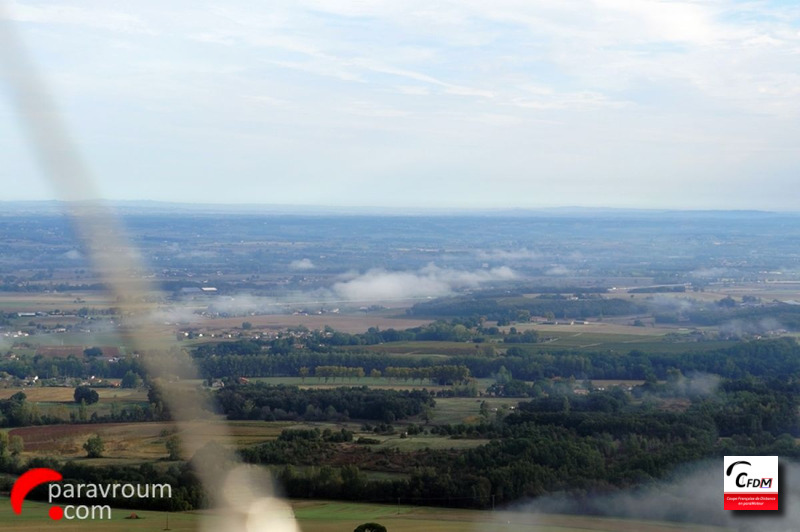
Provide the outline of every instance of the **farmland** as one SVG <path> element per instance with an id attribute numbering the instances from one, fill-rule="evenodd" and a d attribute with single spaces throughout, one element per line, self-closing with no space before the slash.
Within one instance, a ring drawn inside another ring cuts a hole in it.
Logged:
<path id="1" fill-rule="evenodd" d="M 602 518 L 361 504 L 368 501 L 403 501 L 487 510 L 554 494 L 610 493 L 654 485 L 680 468 L 727 453 L 769 452 L 790 458 L 800 453 L 788 443 L 798 437 L 796 391 L 785 377 L 797 374 L 798 347 L 786 339 L 800 330 L 797 284 L 768 282 L 774 267 L 738 260 L 730 248 L 693 247 L 696 256 L 678 258 L 651 245 L 659 233 L 652 223 L 619 251 L 619 223 L 599 229 L 578 219 L 569 225 L 500 218 L 490 232 L 482 220 L 395 220 L 293 219 L 286 235 L 274 219 L 211 217 L 142 217 L 129 220 L 152 268 L 147 275 L 153 286 L 111 301 L 88 264 L 67 262 L 62 255 L 78 247 L 43 219 L 27 219 L 18 264 L 0 278 L 0 400 L 3 442 L 0 459 L 9 474 L 20 474 L 29 459 L 57 458 L 77 476 L 164 474 L 181 490 L 180 509 L 202 508 L 200 482 L 187 471 L 187 464 L 208 441 L 239 452 L 243 460 L 270 469 L 289 496 L 309 498 L 292 503 L 305 532 L 347 531 L 368 519 L 385 523 L 390 530 L 507 531 L 525 528 L 563 532 L 579 530 L 722 530 L 713 528 Z M 197 390 L 203 398 L 216 398 L 218 411 L 195 411 L 179 421 L 170 410 L 170 392 L 186 398 Z M 705 260 L 742 265 L 738 280 L 695 277 Z M 759 261 L 785 265 L 792 254 L 774 240 L 762 249 Z M 185 359 L 157 375 L 144 362 L 151 353 L 176 362 L 186 353 L 197 363 L 199 374 Z M 120 530 L 162 527 L 162 515 L 142 510 L 143 520 L 112 524 Z M 75 386 L 89 384 L 100 401 L 82 406 L 73 400 Z M 174 513 L 170 525 L 175 530 L 194 528 L 199 513 Z M 84 444 L 96 435 L 105 446 L 99 457 L 88 458 Z M 527 246 L 538 251 L 520 257 L 506 251 Z M 405 289 L 379 291 L 400 280 Z M 412 293 L 434 283 L 432 295 Z M 514 274 L 493 279 L 499 268 Z M 136 342 L 127 333 L 144 330 Z M 753 239 L 741 248 L 752 254 Z"/>
<path id="2" fill-rule="evenodd" d="M 329 313 L 324 315 L 306 314 L 273 314 L 241 317 L 237 318 L 209 318 L 197 317 L 193 325 L 211 330 L 224 330 L 239 327 L 243 321 L 248 321 L 256 328 L 270 330 L 281 330 L 291 327 L 303 326 L 312 329 L 320 329 L 329 326 L 339 331 L 350 333 L 361 333 L 372 327 L 383 329 L 395 328 L 402 329 L 415 327 L 427 324 L 430 320 L 385 316 L 375 316 L 368 314 L 333 314 Z"/>
<path id="3" fill-rule="evenodd" d="M 198 422 L 181 424 L 180 430 L 174 424 L 163 422 L 84 424 L 42 426 L 11 429 L 8 434 L 22 437 L 25 444 L 24 455 L 30 457 L 56 455 L 63 459 L 81 460 L 92 466 L 136 464 L 154 461 L 163 461 L 166 455 L 165 440 L 175 433 L 185 442 L 185 453 L 190 456 L 196 451 L 196 441 L 216 441 L 220 443 L 233 443 L 239 446 L 246 446 L 276 438 L 282 430 L 294 426 L 293 423 L 225 422 L 220 420 L 215 422 Z M 107 446 L 103 458 L 86 461 L 82 445 L 91 435 L 100 435 Z"/>

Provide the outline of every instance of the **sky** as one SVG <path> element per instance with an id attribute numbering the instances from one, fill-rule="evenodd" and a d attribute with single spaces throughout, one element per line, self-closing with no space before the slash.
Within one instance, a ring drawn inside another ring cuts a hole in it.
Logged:
<path id="1" fill-rule="evenodd" d="M 576 206 L 650 208 L 799 210 L 795 201 L 800 163 L 800 6 L 796 1 L 514 0 L 429 0 L 153 1 L 147 0 L 1 1 L 3 22 L 15 27 L 52 95 L 74 141 L 105 199 L 212 203 L 482 209 Z M 0 200 L 38 200 L 59 198 L 38 163 L 0 70 Z"/>

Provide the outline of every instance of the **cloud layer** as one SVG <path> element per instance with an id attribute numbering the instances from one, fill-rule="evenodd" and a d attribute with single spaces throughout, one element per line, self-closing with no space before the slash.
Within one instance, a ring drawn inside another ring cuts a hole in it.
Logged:
<path id="1" fill-rule="evenodd" d="M 499 267 L 490 269 L 469 271 L 438 267 L 432 264 L 416 272 L 401 272 L 373 269 L 349 279 L 335 283 L 332 287 L 333 293 L 346 300 L 361 301 L 372 301 L 406 299 L 441 296 L 450 294 L 459 289 L 474 288 L 484 283 L 513 280 L 517 276 L 509 267 Z"/>
<path id="2" fill-rule="evenodd" d="M 144 1 L 124 6 L 93 0 L 65 7 L 61 1 L 10 1 L 8 14 L 29 43 L 91 164 L 97 169 L 105 196 L 128 199 L 307 204 L 481 207 L 576 205 L 767 208 L 796 208 L 785 190 L 794 184 L 800 134 L 800 8 L 791 2 L 611 0 L 568 0 L 557 2 L 450 0 L 432 3 L 423 1 L 291 0 L 261 4 L 242 0 L 214 3 Z M 0 120 L 0 155 L 7 169 L 0 180 L 10 199 L 48 196 L 26 154 L 25 141 L 12 120 Z M 0 118 L 10 118 L 11 110 L 0 106 Z M 23 178 L 30 186 L 12 186 Z"/>

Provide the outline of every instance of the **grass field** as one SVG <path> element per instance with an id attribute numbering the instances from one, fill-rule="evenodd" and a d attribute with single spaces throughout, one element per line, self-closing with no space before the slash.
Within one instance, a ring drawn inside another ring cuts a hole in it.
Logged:
<path id="1" fill-rule="evenodd" d="M 517 403 L 525 399 L 515 398 L 437 398 L 435 407 L 433 410 L 433 416 L 432 423 L 437 424 L 454 424 L 474 422 L 479 421 L 480 402 L 486 401 L 491 413 L 495 409 L 499 409 L 504 406 L 511 407 L 516 407 Z"/>
<path id="2" fill-rule="evenodd" d="M 376 327 L 383 330 L 392 328 L 401 330 L 426 325 L 432 320 L 364 315 L 329 314 L 319 315 L 290 315 L 273 314 L 231 318 L 205 318 L 197 320 L 196 325 L 212 330 L 238 328 L 244 320 L 250 322 L 254 328 L 275 329 L 283 329 L 290 327 L 304 326 L 311 330 L 322 329 L 327 325 L 338 331 L 349 333 L 364 333 L 371 327 Z"/>
<path id="3" fill-rule="evenodd" d="M 362 523 L 372 521 L 385 525 L 389 532 L 415 532 L 420 531 L 443 532 L 509 532 L 523 530 L 542 532 L 584 532 L 588 531 L 617 532 L 662 532 L 682 530 L 698 532 L 722 532 L 723 528 L 608 518 L 560 515 L 549 515 L 502 511 L 493 512 L 422 507 L 316 501 L 292 501 L 296 517 L 304 532 L 349 532 Z"/>
<path id="4" fill-rule="evenodd" d="M 0 388 L 0 399 L 7 399 L 15 393 L 22 391 L 25 395 L 28 401 L 35 404 L 41 414 L 52 416 L 63 421 L 70 421 L 70 414 L 77 413 L 80 407 L 74 401 L 74 387 L 36 387 L 28 387 Z M 93 388 L 100 397 L 100 401 L 87 406 L 87 416 L 96 413 L 100 416 L 108 416 L 112 411 L 113 404 L 121 408 L 137 405 L 143 408 L 147 406 L 147 392 L 143 389 L 103 388 Z"/>
<path id="5" fill-rule="evenodd" d="M 411 506 L 295 500 L 291 502 L 301 532 L 350 532 L 361 523 L 377 522 L 386 526 L 389 532 L 515 532 L 521 530 L 540 532 L 672 532 L 678 531 L 699 532 L 725 532 L 731 529 L 695 525 L 583 516 L 538 514 L 519 512 L 462 510 Z M 46 516 L 50 505 L 34 501 L 25 501 L 21 516 L 14 515 L 7 498 L 0 498 L 0 521 L 2 530 L 12 532 L 90 530 L 116 532 L 163 531 L 168 517 L 170 530 L 189 531 L 197 530 L 201 519 L 207 520 L 212 529 L 227 532 L 231 529 L 228 521 L 212 514 L 196 513 L 171 513 L 135 511 L 141 520 L 124 520 L 132 511 L 117 509 L 113 510 L 111 520 L 53 522 Z"/>
<path id="6" fill-rule="evenodd" d="M 123 342 L 119 336 L 113 332 L 109 331 L 85 333 L 76 332 L 37 334 L 23 338 L 25 343 L 37 346 L 51 346 L 56 347 L 79 346 L 82 353 L 83 348 L 96 345 L 103 346 L 122 346 Z"/>
<path id="7" fill-rule="evenodd" d="M 429 381 L 402 381 L 379 378 L 364 377 L 360 379 L 344 379 L 330 380 L 326 383 L 324 379 L 319 379 L 315 377 L 307 377 L 303 379 L 299 377 L 266 377 L 249 379 L 253 382 L 261 382 L 272 385 L 288 385 L 297 386 L 301 388 L 324 389 L 343 387 L 353 387 L 368 386 L 369 388 L 403 390 L 425 389 L 433 391 L 452 389 L 452 386 L 433 384 Z M 495 379 L 478 379 L 478 388 L 483 390 L 495 382 Z"/>
<path id="8" fill-rule="evenodd" d="M 599 332 L 590 328 L 582 331 L 583 325 L 569 325 L 544 327 L 532 324 L 517 327 L 521 330 L 525 328 L 539 330 L 541 338 L 547 338 L 538 344 L 509 344 L 501 343 L 477 344 L 462 342 L 436 342 L 428 341 L 396 342 L 363 347 L 373 352 L 413 357 L 441 359 L 443 363 L 449 356 L 480 355 L 480 346 L 491 345 L 500 350 L 518 346 L 543 352 L 550 352 L 563 350 L 612 351 L 626 353 L 636 349 L 649 352 L 672 353 L 680 353 L 690 351 L 708 351 L 732 346 L 736 342 L 728 341 L 686 342 L 667 342 L 662 339 L 663 334 L 634 334 L 618 332 Z M 649 329 L 629 327 L 628 329 Z"/>
<path id="9" fill-rule="evenodd" d="M 36 386 L 32 387 L 12 388 L 0 388 L 0 399 L 7 399 L 17 392 L 21 392 L 25 393 L 27 400 L 33 402 L 70 403 L 74 404 L 74 387 L 43 387 Z M 109 388 L 101 388 L 95 387 L 94 390 L 97 391 L 101 402 L 138 402 L 147 400 L 147 391 L 143 389 Z"/>
<path id="10" fill-rule="evenodd" d="M 364 346 L 364 349 L 375 352 L 429 357 L 442 356 L 467 355 L 478 354 L 481 344 L 476 344 L 469 342 L 419 341 L 412 341 L 408 342 L 393 342 L 370 346 Z"/>
<path id="11" fill-rule="evenodd" d="M 244 421 L 227 421 L 220 417 L 212 420 L 181 425 L 182 431 L 178 432 L 173 424 L 159 422 L 45 425 L 10 429 L 8 433 L 22 437 L 24 444 L 24 456 L 31 458 L 57 455 L 61 458 L 82 460 L 91 465 L 110 465 L 135 464 L 152 461 L 164 461 L 166 454 L 165 439 L 175 431 L 185 444 L 184 457 L 190 457 L 197 449 L 197 441 L 207 441 L 210 434 L 216 434 L 219 424 L 223 425 L 230 438 L 225 441 L 239 447 L 252 445 L 277 438 L 281 431 L 288 428 L 313 428 L 339 430 L 343 425 L 361 435 L 372 436 L 371 432 L 361 434 L 361 420 L 344 423 L 323 423 Z M 480 405 L 485 399 L 491 413 L 504 407 L 514 408 L 520 399 L 507 398 L 462 398 L 437 398 L 431 421 L 433 425 L 472 423 L 480 421 Z M 485 440 L 452 439 L 444 436 L 420 435 L 403 438 L 399 434 L 379 437 L 382 443 L 374 447 L 413 451 L 425 449 L 469 448 L 484 444 Z M 72 399 L 73 388 L 52 387 L 33 387 L 24 389 L 30 401 L 36 401 L 41 412 L 54 412 L 66 417 L 77 407 Z M 89 413 L 96 411 L 107 414 L 113 401 L 128 405 L 147 402 L 144 390 L 110 388 L 97 390 L 101 393 L 101 402 L 90 406 Z M 104 458 L 87 460 L 82 446 L 92 435 L 99 435 L 105 443 Z M 385 388 L 407 389 L 425 387 L 410 385 L 383 384 Z M 2 397 L 10 397 L 17 389 L 4 389 Z M 485 387 L 491 380 L 479 383 Z M 416 418 L 409 421 L 420 423 Z"/>
<path id="12" fill-rule="evenodd" d="M 562 350 L 611 351 L 622 353 L 627 353 L 632 350 L 638 350 L 654 353 L 668 353 L 677 354 L 692 351 L 707 351 L 729 347 L 736 343 L 732 341 L 683 342 L 668 342 L 656 337 L 641 335 L 613 334 L 575 331 L 572 326 L 566 326 L 561 330 L 542 332 L 542 336 L 549 339 L 535 344 L 518 344 L 542 352 L 550 352 Z"/>
<path id="13" fill-rule="evenodd" d="M 471 449 L 489 443 L 488 439 L 454 439 L 447 436 L 429 435 L 417 435 L 404 438 L 398 436 L 382 437 L 377 438 L 383 440 L 381 444 L 370 446 L 371 450 L 390 449 L 396 449 L 401 452 L 414 452 L 429 449 L 433 450 L 456 449 Z M 367 435 L 369 438 L 374 436 Z"/>
<path id="14" fill-rule="evenodd" d="M 577 323 L 570 325 L 568 320 L 566 323 L 555 325 L 548 325 L 532 323 L 515 323 L 513 326 L 519 331 L 524 331 L 533 329 L 548 336 L 552 333 L 562 333 L 565 329 L 575 333 L 579 332 L 584 333 L 595 333 L 609 335 L 620 335 L 628 337 L 644 336 L 653 338 L 657 338 L 671 332 L 675 332 L 675 328 L 661 327 L 641 327 L 617 324 L 604 321 L 600 322 Z M 500 329 L 508 332 L 512 326 L 504 326 Z"/>
<path id="15" fill-rule="evenodd" d="M 108 308 L 112 303 L 111 297 L 101 291 L 75 291 L 56 293 L 30 293 L 12 292 L 0 294 L 0 310 L 16 312 L 26 312 L 60 310 L 76 310 L 82 307 Z"/>

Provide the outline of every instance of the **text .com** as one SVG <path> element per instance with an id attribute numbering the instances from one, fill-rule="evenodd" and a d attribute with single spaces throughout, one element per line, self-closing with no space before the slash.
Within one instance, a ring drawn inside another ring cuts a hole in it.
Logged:
<path id="1" fill-rule="evenodd" d="M 52 504 L 53 502 L 62 503 L 70 500 L 101 499 L 123 499 L 172 498 L 172 487 L 168 484 L 69 484 L 49 483 L 48 488 L 48 502 Z M 111 519 L 111 505 L 79 505 L 69 504 L 62 507 L 55 506 L 51 508 L 50 515 L 52 519 L 58 520 L 63 518 L 69 520 L 104 520 Z"/>

